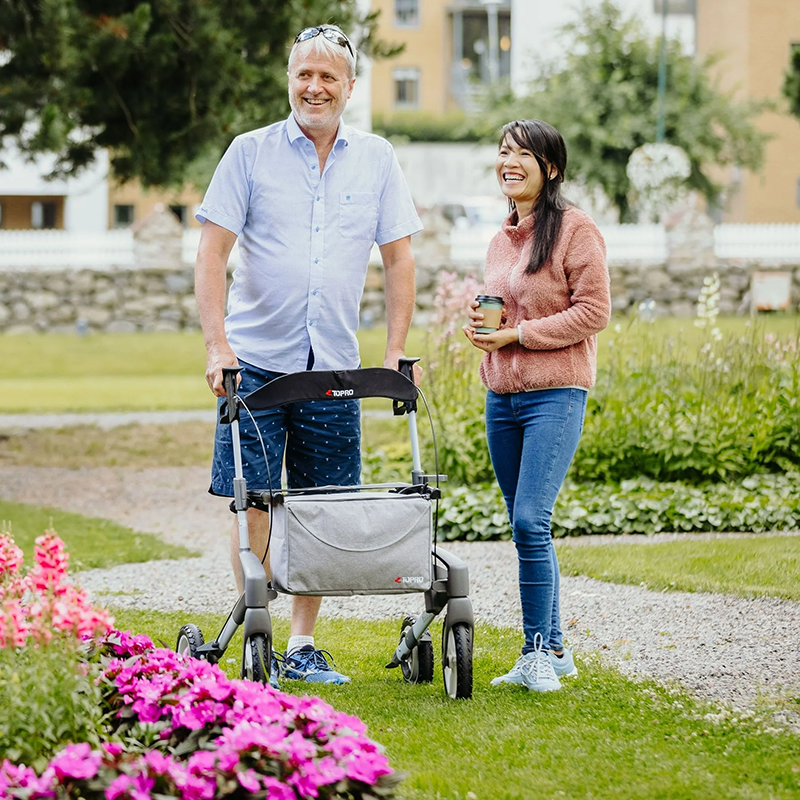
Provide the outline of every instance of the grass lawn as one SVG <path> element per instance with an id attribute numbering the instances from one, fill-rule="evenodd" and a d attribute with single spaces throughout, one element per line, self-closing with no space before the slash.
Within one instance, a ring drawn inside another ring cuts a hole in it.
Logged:
<path id="1" fill-rule="evenodd" d="M 26 564 L 31 565 L 35 539 L 52 527 L 64 541 L 70 557 L 69 565 L 71 571 L 95 568 L 105 568 L 125 563 L 142 562 L 158 559 L 187 558 L 197 554 L 183 547 L 166 544 L 154 535 L 136 532 L 128 528 L 107 520 L 87 517 L 60 510 L 24 504 L 0 501 L 0 518 L 4 523 L 3 528 L 10 531 L 16 543 L 24 551 Z"/>
<path id="2" fill-rule="evenodd" d="M 204 381 L 205 355 L 200 332 L 177 333 L 62 335 L 0 335 L 0 357 L 4 366 L 4 377 L 0 381 L 0 413 L 190 409 L 213 408 L 213 400 Z M 660 337 L 680 337 L 687 358 L 692 358 L 704 339 L 704 333 L 693 326 L 691 319 L 658 319 L 649 327 Z M 359 332 L 363 366 L 373 366 L 382 364 L 386 328 L 374 327 Z M 800 328 L 800 320 L 796 315 L 764 315 L 758 318 L 759 329 L 779 335 L 796 334 Z M 414 327 L 409 336 L 407 354 L 424 357 L 424 330 Z M 722 330 L 745 334 L 748 318 L 720 318 L 718 324 Z M 601 366 L 609 351 L 604 344 L 611 338 L 620 339 L 613 324 L 600 335 L 599 359 Z M 633 346 L 640 337 L 623 335 L 619 342 L 624 347 Z M 624 330 L 628 318 L 619 318 Z"/>
<path id="3" fill-rule="evenodd" d="M 0 466 L 60 467 L 75 469 L 86 467 L 123 467 L 140 468 L 164 466 L 175 467 L 210 466 L 213 448 L 214 422 L 186 421 L 167 425 L 133 424 L 104 430 L 97 426 L 82 426 L 34 429 L 20 432 L 0 431 Z"/>
<path id="4" fill-rule="evenodd" d="M 719 711 L 675 689 L 667 689 L 650 682 L 636 683 L 591 659 L 579 660 L 580 677 L 555 694 L 537 695 L 515 687 L 491 688 L 488 681 L 514 661 L 519 643 L 515 633 L 484 627 L 477 628 L 474 669 L 475 689 L 473 700 L 453 702 L 444 696 L 438 654 L 435 680 L 432 685 L 407 686 L 397 672 L 384 669 L 399 634 L 399 623 L 321 620 L 316 633 L 321 643 L 348 642 L 347 649 L 332 645 L 354 683 L 340 687 L 315 687 L 315 692 L 340 710 L 360 716 L 368 726 L 370 735 L 384 745 L 393 768 L 408 775 L 400 790 L 405 800 L 527 800 L 534 797 L 605 798 L 788 798 L 800 796 L 800 750 L 796 736 L 765 727 L 764 723 L 739 719 L 733 714 L 711 717 Z M 189 620 L 199 624 L 210 639 L 215 635 L 223 619 L 119 610 L 115 615 L 117 627 L 147 634 L 173 647 L 179 627 Z M 237 636 L 228 651 L 229 660 L 222 665 L 233 678 L 239 675 L 241 642 Z M 288 633 L 286 620 L 274 619 L 277 644 L 284 645 Z M 305 694 L 303 685 L 284 680 L 283 690 Z M 440 630 L 434 629 L 435 652 L 439 650 Z"/>
<path id="5" fill-rule="evenodd" d="M 6 377 L 0 378 L 0 413 L 13 413 L 95 411 L 165 410 L 214 408 L 214 400 L 204 380 L 205 354 L 201 333 L 95 334 L 83 337 L 72 335 L 28 335 L 0 336 L 0 353 Z M 359 334 L 363 366 L 381 365 L 385 346 L 385 328 L 363 329 Z M 414 329 L 409 336 L 407 354 L 421 355 L 422 330 Z"/>
<path id="6" fill-rule="evenodd" d="M 561 573 L 569 575 L 585 575 L 612 583 L 643 584 L 653 590 L 671 589 L 692 592 L 698 591 L 733 594 L 745 597 L 771 596 L 800 601 L 800 536 L 731 537 L 716 539 L 694 539 L 690 533 L 683 540 L 666 542 L 623 542 L 599 545 L 588 544 L 575 546 L 565 543 L 558 545 L 557 551 Z"/>

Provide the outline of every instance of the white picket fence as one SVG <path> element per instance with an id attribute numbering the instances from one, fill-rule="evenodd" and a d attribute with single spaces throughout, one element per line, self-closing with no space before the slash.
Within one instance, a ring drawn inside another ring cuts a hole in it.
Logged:
<path id="1" fill-rule="evenodd" d="M 762 224 L 758 225 L 736 224 L 717 225 L 714 230 L 714 239 L 715 253 L 719 258 L 742 259 L 755 259 L 796 264 L 800 263 L 800 225 L 792 224 Z"/>
<path id="2" fill-rule="evenodd" d="M 111 230 L 101 234 L 84 234 L 49 230 L 45 231 L 0 231 L 0 270 L 11 271 L 73 269 L 87 268 L 102 269 L 117 267 L 128 268 L 135 266 L 131 230 Z M 800 225 L 789 224 L 739 225 L 718 225 L 714 230 L 715 253 L 718 258 L 752 260 L 768 263 L 800 264 Z M 646 263 L 663 263 L 667 257 L 667 243 L 665 231 L 662 225 L 608 225 L 600 227 L 606 242 L 609 263 L 633 262 Z M 467 228 L 453 228 L 450 235 L 450 258 L 455 263 L 478 263 L 483 261 L 489 242 L 496 231 L 493 226 Z M 200 233 L 200 229 L 188 229 L 184 231 L 182 257 L 185 265 L 194 264 Z M 238 263 L 238 247 L 234 247 L 230 263 Z"/>

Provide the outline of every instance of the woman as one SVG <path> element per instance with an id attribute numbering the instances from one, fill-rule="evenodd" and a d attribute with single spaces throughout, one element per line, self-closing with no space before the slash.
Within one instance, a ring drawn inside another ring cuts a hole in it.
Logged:
<path id="1" fill-rule="evenodd" d="M 473 345 L 485 352 L 479 372 L 487 387 L 486 418 L 488 444 L 493 467 L 506 502 L 519 562 L 519 580 L 525 642 L 520 657 L 509 672 L 493 680 L 491 684 L 516 683 L 538 692 L 560 689 L 559 677 L 578 675 L 570 651 L 564 651 L 559 612 L 559 570 L 550 527 L 552 510 L 581 436 L 588 389 L 594 385 L 596 370 L 596 334 L 608 324 L 611 306 L 604 242 L 591 217 L 562 199 L 561 190 L 567 159 L 565 143 L 556 129 L 540 120 L 511 121 L 502 131 L 495 174 L 512 210 L 488 248 L 484 292 L 504 298 L 503 315 L 499 329 L 491 333 L 477 333 L 484 317 L 475 301 L 469 312 L 470 324 L 463 329 Z"/>

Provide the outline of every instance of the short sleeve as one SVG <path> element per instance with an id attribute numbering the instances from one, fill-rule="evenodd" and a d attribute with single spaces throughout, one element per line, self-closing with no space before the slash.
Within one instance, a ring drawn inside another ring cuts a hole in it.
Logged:
<path id="1" fill-rule="evenodd" d="M 208 220 L 229 230 L 238 236 L 241 232 L 245 224 L 249 207 L 252 182 L 251 177 L 252 167 L 248 164 L 246 140 L 238 136 L 230 145 L 217 166 L 202 203 L 195 215 L 199 222 L 204 223 Z"/>
<path id="2" fill-rule="evenodd" d="M 382 187 L 378 221 L 375 240 L 378 245 L 383 245 L 397 240 L 421 231 L 423 227 L 418 215 L 409 189 L 393 148 L 387 141 L 387 163 L 384 182 Z"/>

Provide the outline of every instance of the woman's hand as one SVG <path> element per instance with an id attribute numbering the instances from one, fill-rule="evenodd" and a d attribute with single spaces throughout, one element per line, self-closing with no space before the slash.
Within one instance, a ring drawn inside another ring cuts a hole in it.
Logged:
<path id="1" fill-rule="evenodd" d="M 518 342 L 518 332 L 516 328 L 511 328 L 499 329 L 491 333 L 483 334 L 475 332 L 472 322 L 471 325 L 463 326 L 462 330 L 473 345 L 487 353 L 494 351 L 509 344 Z"/>

